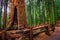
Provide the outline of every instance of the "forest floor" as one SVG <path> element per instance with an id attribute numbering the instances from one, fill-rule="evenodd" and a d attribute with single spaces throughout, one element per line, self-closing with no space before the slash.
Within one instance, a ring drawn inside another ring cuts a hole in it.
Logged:
<path id="1" fill-rule="evenodd" d="M 49 36 L 44 33 L 42 33 L 35 37 L 34 40 L 60 40 L 60 27 L 56 27 L 56 28 L 55 32 L 51 32 L 51 36 Z"/>

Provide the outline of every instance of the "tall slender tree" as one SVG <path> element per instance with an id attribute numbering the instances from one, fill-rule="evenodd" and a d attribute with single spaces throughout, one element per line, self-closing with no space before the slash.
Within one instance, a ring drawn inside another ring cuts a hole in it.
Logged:
<path id="1" fill-rule="evenodd" d="M 2 15 L 2 10 L 3 4 L 3 0 L 0 0 L 0 27 L 2 30 L 2 25 L 1 27 L 2 23 L 1 25 L 2 21 L 1 23 Z"/>
<path id="2" fill-rule="evenodd" d="M 4 17 L 3 24 L 4 22 L 3 26 L 3 30 L 6 26 L 6 24 L 7 20 L 6 22 L 7 18 L 7 10 L 8 0 L 4 0 Z"/>
<path id="3" fill-rule="evenodd" d="M 40 4 L 41 0 L 37 0 L 36 7 L 37 5 L 37 11 L 38 9 L 37 14 L 37 24 L 40 24 Z"/>

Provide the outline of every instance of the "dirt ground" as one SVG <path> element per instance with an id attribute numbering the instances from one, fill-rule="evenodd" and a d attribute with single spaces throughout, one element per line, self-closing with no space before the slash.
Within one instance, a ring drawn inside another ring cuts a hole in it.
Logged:
<path id="1" fill-rule="evenodd" d="M 45 33 L 40 34 L 33 39 L 36 40 L 60 40 L 60 27 L 56 27 L 56 28 L 55 32 L 51 32 L 51 36 L 47 36 Z"/>

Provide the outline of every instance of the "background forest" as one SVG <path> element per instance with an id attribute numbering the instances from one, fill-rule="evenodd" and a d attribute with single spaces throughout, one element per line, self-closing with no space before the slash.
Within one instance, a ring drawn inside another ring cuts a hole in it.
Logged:
<path id="1" fill-rule="evenodd" d="M 60 0 L 25 0 L 26 14 L 27 22 L 29 26 L 35 26 L 41 24 L 49 24 L 47 23 L 52 24 L 56 24 L 54 23 L 58 20 L 60 20 Z M 5 27 L 7 25 L 5 25 L 9 19 L 9 15 L 10 9 L 11 0 L 0 0 L 0 27 L 1 29 Z"/>
<path id="2" fill-rule="evenodd" d="M 56 19 L 59 20 L 60 20 L 60 0 L 55 0 L 55 4 L 56 14 Z"/>

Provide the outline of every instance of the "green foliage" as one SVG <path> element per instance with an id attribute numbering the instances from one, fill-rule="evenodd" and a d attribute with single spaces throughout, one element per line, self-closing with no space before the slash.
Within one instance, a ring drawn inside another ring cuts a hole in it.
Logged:
<path id="1" fill-rule="evenodd" d="M 39 0 L 33 1 L 35 0 L 30 0 L 28 5 L 26 5 L 26 9 L 27 21 L 30 26 L 37 26 L 35 25 L 45 23 L 54 24 L 55 20 L 54 19 L 54 8 L 53 1 L 51 0 L 47 1 L 49 0 Z"/>
<path id="2" fill-rule="evenodd" d="M 60 0 L 55 0 L 56 10 L 56 15 L 55 15 L 57 20 L 60 20 Z"/>

